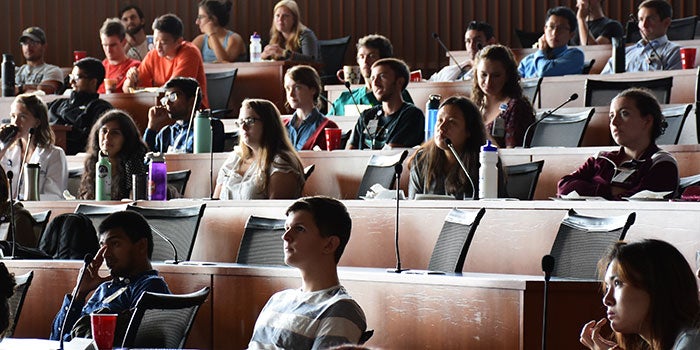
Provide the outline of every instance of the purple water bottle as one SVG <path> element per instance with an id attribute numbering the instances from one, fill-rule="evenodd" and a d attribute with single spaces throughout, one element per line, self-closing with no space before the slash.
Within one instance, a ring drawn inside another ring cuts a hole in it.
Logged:
<path id="1" fill-rule="evenodd" d="M 165 154 L 158 152 L 150 152 L 146 154 L 146 158 L 150 160 L 148 179 L 148 200 L 167 200 L 167 167 L 165 161 Z"/>

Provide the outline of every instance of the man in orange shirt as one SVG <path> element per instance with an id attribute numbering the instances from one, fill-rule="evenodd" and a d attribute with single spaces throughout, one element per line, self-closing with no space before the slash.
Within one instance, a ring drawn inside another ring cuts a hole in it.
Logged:
<path id="1" fill-rule="evenodd" d="M 150 50 L 139 67 L 129 69 L 123 88 L 123 92 L 129 92 L 129 88 L 146 87 L 160 87 L 173 77 L 191 77 L 197 80 L 201 88 L 203 99 L 203 106 L 208 106 L 206 87 L 206 79 L 200 50 L 191 43 L 183 40 L 183 23 L 175 14 L 167 14 L 157 18 L 153 25 L 155 50 Z"/>
<path id="2" fill-rule="evenodd" d="M 125 48 L 126 44 L 126 30 L 121 21 L 117 18 L 106 19 L 100 30 L 100 38 L 102 47 L 106 57 L 102 62 L 105 69 L 105 82 L 98 88 L 97 92 L 101 94 L 108 93 L 122 92 L 123 85 L 126 78 L 126 74 L 131 67 L 138 67 L 140 63 L 138 60 L 132 59 L 127 56 Z M 108 84 L 107 79 L 113 80 L 112 84 Z M 109 86 L 109 91 L 106 90 Z"/>

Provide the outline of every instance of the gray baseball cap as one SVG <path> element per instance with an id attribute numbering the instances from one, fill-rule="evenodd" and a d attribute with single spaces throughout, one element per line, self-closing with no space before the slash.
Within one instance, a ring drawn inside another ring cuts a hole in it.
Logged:
<path id="1" fill-rule="evenodd" d="M 20 43 L 26 38 L 28 38 L 34 41 L 44 44 L 46 43 L 46 37 L 45 33 L 41 28 L 37 27 L 29 27 L 22 32 L 22 36 L 19 38 Z"/>

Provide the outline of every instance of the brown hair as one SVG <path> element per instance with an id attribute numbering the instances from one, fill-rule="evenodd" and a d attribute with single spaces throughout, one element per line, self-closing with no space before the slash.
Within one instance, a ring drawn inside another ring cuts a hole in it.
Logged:
<path id="1" fill-rule="evenodd" d="M 521 79 L 513 53 L 508 47 L 496 44 L 487 46 L 480 50 L 475 57 L 475 68 L 481 61 L 488 60 L 501 63 L 505 69 L 506 73 L 505 83 L 503 87 L 503 95 L 513 99 L 520 99 L 523 95 L 523 91 L 520 83 Z M 479 85 L 478 80 L 478 71 L 474 71 L 474 81 L 472 91 L 472 100 L 476 103 L 479 108 L 485 108 L 486 97 L 484 92 Z"/>
<path id="2" fill-rule="evenodd" d="M 281 0 L 274 5 L 273 14 L 277 11 L 278 8 L 283 7 L 287 8 L 292 14 L 294 21 L 292 28 L 292 34 L 286 41 L 281 32 L 276 29 L 274 23 L 274 17 L 270 32 L 270 44 L 276 44 L 292 52 L 297 51 L 300 47 L 300 36 L 302 31 L 306 29 L 305 25 L 301 23 L 300 16 L 300 11 L 297 3 L 293 0 Z"/>
<path id="3" fill-rule="evenodd" d="M 304 85 L 310 88 L 316 90 L 313 97 L 314 101 L 314 105 L 318 106 L 320 101 L 319 97 L 322 90 L 322 85 L 320 77 L 314 68 L 310 66 L 306 65 L 297 65 L 287 70 L 285 76 L 291 79 L 296 83 Z M 284 103 L 288 105 L 287 101 Z"/>
<path id="4" fill-rule="evenodd" d="M 23 104 L 25 107 L 33 117 L 39 120 L 39 125 L 35 129 L 32 138 L 32 143 L 39 147 L 47 147 L 54 144 L 55 140 L 55 136 L 49 124 L 48 115 L 48 109 L 46 103 L 34 93 L 19 94 L 12 103 Z"/>

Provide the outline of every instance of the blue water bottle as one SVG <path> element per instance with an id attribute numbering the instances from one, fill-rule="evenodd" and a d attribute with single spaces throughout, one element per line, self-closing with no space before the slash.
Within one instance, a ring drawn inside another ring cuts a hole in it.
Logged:
<path id="1" fill-rule="evenodd" d="M 424 126 L 425 137 L 424 141 L 427 141 L 433 137 L 436 122 L 437 118 L 437 115 L 441 100 L 441 95 L 437 94 L 434 94 L 429 96 L 428 102 L 426 103 L 425 120 L 425 128 Z"/>

